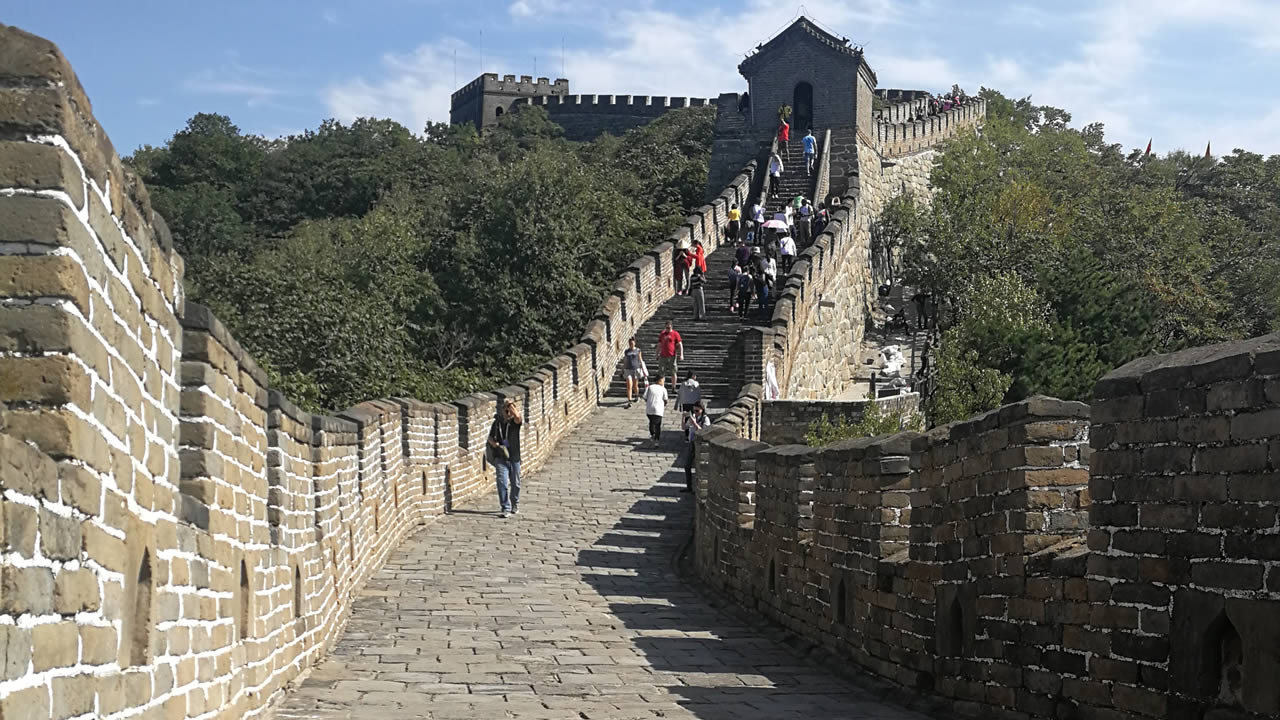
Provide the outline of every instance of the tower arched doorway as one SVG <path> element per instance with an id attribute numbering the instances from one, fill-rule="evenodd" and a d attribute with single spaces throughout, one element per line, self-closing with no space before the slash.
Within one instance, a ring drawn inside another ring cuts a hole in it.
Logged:
<path id="1" fill-rule="evenodd" d="M 792 104 L 793 113 L 792 118 L 792 129 L 793 137 L 798 137 L 813 128 L 813 86 L 807 82 L 800 82 L 795 86 Z"/>

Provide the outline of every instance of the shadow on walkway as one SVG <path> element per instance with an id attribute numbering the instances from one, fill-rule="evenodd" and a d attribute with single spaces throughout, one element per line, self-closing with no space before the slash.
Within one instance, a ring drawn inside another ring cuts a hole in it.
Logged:
<path id="1" fill-rule="evenodd" d="M 703 720 L 774 720 L 808 718 L 875 718 L 903 720 L 925 716 L 876 700 L 871 694 L 809 664 L 775 641 L 762 637 L 758 630 L 715 609 L 674 572 L 674 558 L 688 535 L 693 515 L 693 496 L 680 492 L 684 486 L 683 470 L 672 467 L 591 547 L 577 553 L 584 580 L 606 599 L 613 617 L 632 635 L 635 648 L 642 652 L 655 676 L 667 680 L 665 688 L 687 712 Z M 638 536 L 637 529 L 650 531 Z"/>

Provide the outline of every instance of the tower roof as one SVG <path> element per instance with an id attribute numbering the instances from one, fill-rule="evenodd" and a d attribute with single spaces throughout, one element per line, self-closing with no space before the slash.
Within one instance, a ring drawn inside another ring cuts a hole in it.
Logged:
<path id="1" fill-rule="evenodd" d="M 827 31 L 805 16 L 800 16 L 789 26 L 761 45 L 737 67 L 744 77 L 752 75 L 760 71 L 775 53 L 783 47 L 799 40 L 810 42 L 831 52 L 845 56 L 853 67 L 864 65 L 875 83 L 875 74 L 865 60 L 861 49 L 850 45 L 847 38 L 838 37 Z"/>

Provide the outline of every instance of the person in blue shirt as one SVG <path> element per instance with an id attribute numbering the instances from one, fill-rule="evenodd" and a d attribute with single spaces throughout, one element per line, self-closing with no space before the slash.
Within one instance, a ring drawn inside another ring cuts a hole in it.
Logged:
<path id="1" fill-rule="evenodd" d="M 804 155 L 806 170 L 806 177 L 812 174 L 813 167 L 816 151 L 816 139 L 810 129 L 803 138 Z"/>

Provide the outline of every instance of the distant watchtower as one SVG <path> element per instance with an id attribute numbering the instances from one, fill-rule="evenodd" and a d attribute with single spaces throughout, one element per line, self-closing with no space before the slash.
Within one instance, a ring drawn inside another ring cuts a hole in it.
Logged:
<path id="1" fill-rule="evenodd" d="M 771 131 L 778 126 L 777 108 L 784 104 L 792 106 L 793 138 L 811 128 L 855 127 L 868 137 L 875 137 L 872 128 L 872 112 L 873 92 L 877 82 L 875 74 L 865 60 L 861 50 L 850 45 L 847 38 L 838 37 L 816 25 L 812 20 L 802 16 L 769 41 L 761 45 L 737 67 L 747 81 L 752 105 L 748 123 L 755 131 Z"/>
<path id="2" fill-rule="evenodd" d="M 567 79 L 559 78 L 552 82 L 546 76 L 535 79 L 530 76 L 521 76 L 518 81 L 515 75 L 505 75 L 501 80 L 496 73 L 485 73 L 452 94 L 450 120 L 452 124 L 472 123 L 480 131 L 496 124 L 499 117 L 508 112 L 516 99 L 549 96 L 565 96 L 569 94 L 569 83 Z"/>

